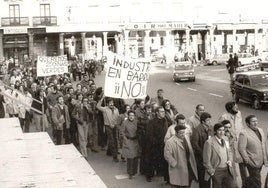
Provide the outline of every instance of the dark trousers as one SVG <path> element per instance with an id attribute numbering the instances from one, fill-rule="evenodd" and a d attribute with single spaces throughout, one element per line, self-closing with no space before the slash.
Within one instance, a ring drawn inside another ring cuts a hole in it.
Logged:
<path id="1" fill-rule="evenodd" d="M 153 162 L 150 158 L 146 156 L 144 161 L 144 165 L 145 175 L 147 178 L 150 178 L 154 176 L 154 166 Z"/>
<path id="2" fill-rule="evenodd" d="M 27 111 L 26 110 L 25 117 L 26 118 L 21 118 L 19 117 L 20 124 L 23 131 L 24 132 L 29 132 L 30 118 L 30 113 Z"/>
<path id="3" fill-rule="evenodd" d="M 99 114 L 97 115 L 97 119 L 98 135 L 98 145 L 102 147 L 105 147 L 107 143 L 107 136 L 106 131 L 103 120 L 103 116 Z"/>
<path id="4" fill-rule="evenodd" d="M 136 157 L 134 158 L 127 158 L 127 173 L 130 175 L 135 175 L 137 172 L 138 162 L 138 158 Z"/>
<path id="5" fill-rule="evenodd" d="M 169 169 L 168 165 L 168 162 L 165 160 L 163 160 L 163 177 L 165 182 L 170 183 L 169 171 L 168 167 Z"/>
<path id="6" fill-rule="evenodd" d="M 76 81 L 77 72 L 75 71 L 72 72 L 73 77 L 73 81 Z"/>
<path id="7" fill-rule="evenodd" d="M 247 172 L 246 165 L 243 163 L 239 163 L 239 165 L 238 163 L 239 167 L 242 183 L 242 187 L 245 185 L 247 176 Z"/>
<path id="8" fill-rule="evenodd" d="M 70 142 L 74 144 L 74 146 L 78 147 L 78 135 L 77 124 L 75 122 L 71 122 L 70 127 Z"/>
<path id="9" fill-rule="evenodd" d="M 65 143 L 66 144 L 70 144 L 71 143 L 70 136 L 70 129 L 67 129 L 65 125 L 64 124 L 63 131 L 63 136 Z"/>
<path id="10" fill-rule="evenodd" d="M 55 130 L 54 134 L 55 132 L 56 144 L 57 145 L 61 145 L 62 141 L 62 135 L 63 131 L 61 130 Z"/>
<path id="11" fill-rule="evenodd" d="M 107 133 L 108 148 L 111 150 L 112 155 L 114 159 L 117 159 L 118 153 L 117 137 L 117 132 L 115 127 L 113 128 L 112 128 L 109 126 L 105 126 Z"/>
<path id="12" fill-rule="evenodd" d="M 189 188 L 189 186 L 183 186 L 175 185 L 171 185 L 171 188 Z"/>
<path id="13" fill-rule="evenodd" d="M 145 161 L 145 151 L 143 150 L 146 150 L 142 147 L 141 149 L 141 153 L 139 166 L 140 174 L 145 174 L 145 169 L 146 167 L 145 164 L 146 166 Z"/>
<path id="14" fill-rule="evenodd" d="M 213 188 L 234 188 L 235 186 L 234 180 L 230 173 L 229 172 L 228 168 L 227 167 L 225 168 L 220 168 L 216 169 L 215 173 L 212 177 L 213 184 Z"/>
<path id="15" fill-rule="evenodd" d="M 204 180 L 205 174 L 205 170 L 203 166 L 202 165 L 201 167 L 202 163 L 198 165 L 197 164 L 198 175 L 199 187 L 202 188 L 207 188 L 211 187 L 209 186 L 209 182 Z"/>
<path id="16" fill-rule="evenodd" d="M 18 117 L 18 114 L 9 114 L 9 117 Z"/>
<path id="17" fill-rule="evenodd" d="M 252 167 L 248 165 L 247 164 L 247 168 L 249 173 L 249 177 L 246 178 L 246 181 L 244 187 L 247 188 L 261 188 L 261 168 L 258 168 Z"/>

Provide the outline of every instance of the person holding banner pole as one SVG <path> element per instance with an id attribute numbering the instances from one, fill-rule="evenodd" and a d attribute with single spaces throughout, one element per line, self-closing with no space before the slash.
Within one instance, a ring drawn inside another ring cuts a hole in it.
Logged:
<path id="1" fill-rule="evenodd" d="M 107 101 L 107 106 L 103 107 L 101 105 L 103 101 L 104 97 L 103 94 L 101 100 L 98 101 L 97 105 L 97 109 L 101 111 L 103 113 L 104 119 L 104 123 L 107 134 L 108 148 L 110 148 L 113 157 L 113 161 L 115 162 L 119 162 L 118 157 L 118 152 L 117 137 L 117 133 L 116 129 L 118 122 L 119 117 L 119 113 L 118 109 L 114 106 L 114 102 L 112 98 L 109 98 L 105 101 Z"/>
<path id="2" fill-rule="evenodd" d="M 44 98 L 44 91 L 42 90 L 38 90 L 36 94 L 32 103 L 32 108 L 33 108 L 43 113 L 41 114 L 36 111 L 32 112 L 33 113 L 33 117 L 36 130 L 36 131 L 41 132 L 39 131 L 43 131 L 46 129 L 43 127 L 47 127 L 48 121 L 47 123 L 47 118 L 45 121 L 44 113 L 47 109 L 47 100 L 45 96 Z"/>

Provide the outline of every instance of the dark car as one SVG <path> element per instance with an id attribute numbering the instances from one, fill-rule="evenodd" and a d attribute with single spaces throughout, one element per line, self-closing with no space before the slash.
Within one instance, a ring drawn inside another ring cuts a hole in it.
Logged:
<path id="1" fill-rule="evenodd" d="M 268 68 L 268 54 L 259 64 L 260 69 L 261 69 L 263 72 L 264 68 Z"/>
<path id="2" fill-rule="evenodd" d="M 251 103 L 253 108 L 256 109 L 261 109 L 263 105 L 268 104 L 268 72 L 258 71 L 248 71 L 250 72 L 237 73 L 235 76 L 235 80 L 232 88 L 234 92 L 234 98 L 237 103 L 240 99 Z"/>

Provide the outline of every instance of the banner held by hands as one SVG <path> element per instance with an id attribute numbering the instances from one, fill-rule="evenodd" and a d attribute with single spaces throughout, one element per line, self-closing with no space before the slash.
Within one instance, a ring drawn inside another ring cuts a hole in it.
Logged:
<path id="1" fill-rule="evenodd" d="M 109 97 L 126 99 L 145 98 L 147 95 L 147 84 L 149 77 L 150 65 L 150 61 L 143 59 L 129 59 L 120 56 L 116 54 L 110 54 L 107 60 L 107 67 L 105 80 L 104 95 Z"/>

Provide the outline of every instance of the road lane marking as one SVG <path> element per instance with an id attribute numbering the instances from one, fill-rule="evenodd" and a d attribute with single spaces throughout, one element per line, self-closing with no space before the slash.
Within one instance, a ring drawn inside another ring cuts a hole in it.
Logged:
<path id="1" fill-rule="evenodd" d="M 186 88 L 192 91 L 198 91 L 195 89 L 187 87 L 189 88 Z"/>
<path id="2" fill-rule="evenodd" d="M 175 84 L 180 86 L 182 84 L 177 83 Z"/>
<path id="3" fill-rule="evenodd" d="M 213 69 L 208 71 L 214 72 L 218 72 L 227 71 L 227 69 L 225 68 L 223 69 Z"/>
<path id="4" fill-rule="evenodd" d="M 208 94 L 214 96 L 222 98 L 224 97 L 221 95 L 216 94 L 212 93 L 210 93 Z"/>
<path id="5" fill-rule="evenodd" d="M 220 79 L 216 77 L 210 76 L 208 76 L 204 74 L 201 74 L 197 76 L 197 79 L 209 81 L 222 83 L 226 84 L 230 84 L 230 81 L 228 80 Z"/>

